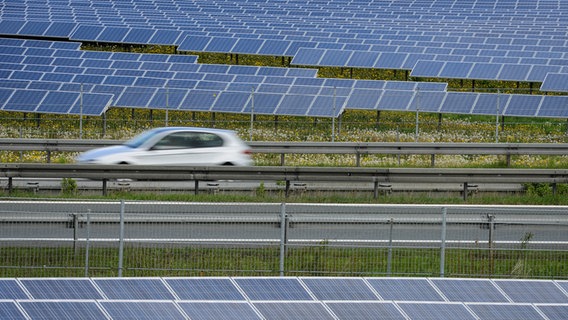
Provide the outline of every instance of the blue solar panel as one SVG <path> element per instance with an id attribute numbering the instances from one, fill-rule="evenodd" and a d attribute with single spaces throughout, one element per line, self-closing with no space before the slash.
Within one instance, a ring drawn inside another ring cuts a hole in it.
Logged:
<path id="1" fill-rule="evenodd" d="M 0 301 L 0 318 L 3 319 L 7 319 L 16 320 L 23 319 L 21 320 L 28 319 L 20 311 L 16 305 L 15 302 L 11 301 Z"/>
<path id="2" fill-rule="evenodd" d="M 422 61 L 417 61 L 415 65 L 410 74 L 413 77 L 438 77 L 444 65 L 444 62 L 434 61 L 428 61 L 420 60 Z"/>
<path id="3" fill-rule="evenodd" d="M 249 101 L 243 112 L 250 113 L 253 107 L 254 102 L 254 113 L 263 114 L 273 115 L 280 104 L 280 101 L 284 98 L 284 94 L 260 93 L 254 93 L 254 99 L 249 100 Z"/>
<path id="4" fill-rule="evenodd" d="M 366 284 L 363 279 L 353 278 L 303 278 L 302 281 L 318 300 L 353 300 L 357 301 L 374 300 L 378 300 L 378 298 Z"/>
<path id="5" fill-rule="evenodd" d="M 378 278 L 376 279 L 366 279 L 369 283 L 384 300 L 405 301 L 444 301 L 443 297 L 432 286 L 427 279 L 420 279 L 388 278 L 390 279 L 382 278 Z"/>
<path id="6" fill-rule="evenodd" d="M 22 28 L 25 23 L 24 21 L 7 20 L 3 20 L 1 21 L 0 22 L 0 34 L 9 35 L 14 35 L 18 34 L 20 29 Z"/>
<path id="7" fill-rule="evenodd" d="M 444 66 L 440 72 L 439 77 L 444 78 L 468 78 L 468 75 L 473 65 L 472 63 L 452 62 L 445 62 Z"/>
<path id="8" fill-rule="evenodd" d="M 11 97 L 6 103 L 3 108 L 3 110 L 15 111 L 30 112 L 34 111 L 41 102 L 47 93 L 47 91 L 33 90 L 16 90 Z"/>
<path id="9" fill-rule="evenodd" d="M 77 115 L 81 114 L 86 115 L 101 116 L 110 106 L 111 102 L 114 101 L 114 96 L 107 94 L 99 94 L 83 93 L 82 98 L 76 101 L 74 106 L 70 109 L 69 113 Z"/>
<path id="10" fill-rule="evenodd" d="M 409 106 L 409 110 L 417 110 L 429 112 L 438 112 L 444 101 L 447 95 L 447 92 L 433 91 L 415 91 L 415 97 Z"/>
<path id="11" fill-rule="evenodd" d="M 50 113 L 68 113 L 72 107 L 80 97 L 80 93 L 76 92 L 49 91 L 48 91 L 47 94 L 43 100 L 38 106 L 35 112 Z"/>
<path id="12" fill-rule="evenodd" d="M 505 111 L 505 115 L 518 116 L 536 116 L 536 114 L 543 98 L 543 96 L 537 95 L 511 95 L 508 106 Z"/>
<path id="13" fill-rule="evenodd" d="M 105 319 L 106 317 L 102 310 L 97 305 L 95 301 L 63 301 L 59 302 L 53 301 L 21 301 L 19 303 L 28 315 L 33 319 L 53 319 L 70 320 L 83 319 L 87 320 L 92 319 L 94 320 Z"/>
<path id="14" fill-rule="evenodd" d="M 27 299 L 28 297 L 27 295 L 17 282 L 16 280 L 12 279 L 0 279 L 0 300 L 4 299 L 9 300 L 23 299 Z"/>
<path id="15" fill-rule="evenodd" d="M 479 96 L 472 110 L 472 114 L 481 114 L 488 115 L 492 114 L 497 115 L 502 115 L 506 106 L 507 106 L 510 96 L 511 95 L 499 94 L 483 94 L 482 92 Z"/>
<path id="16" fill-rule="evenodd" d="M 433 283 L 449 301 L 462 302 L 508 302 L 508 300 L 490 280 L 464 279 L 431 279 Z"/>
<path id="17" fill-rule="evenodd" d="M 122 40 L 125 44 L 126 43 L 145 44 L 149 42 L 153 35 L 155 34 L 156 30 L 148 28 L 149 29 L 141 28 L 131 28 L 127 34 L 126 34 Z"/>
<path id="18" fill-rule="evenodd" d="M 291 62 L 292 65 L 318 65 L 326 50 L 322 49 L 300 48 L 293 58 Z"/>
<path id="19" fill-rule="evenodd" d="M 443 104 L 442 104 L 439 112 L 447 113 L 470 114 L 479 97 L 479 94 L 471 93 L 467 93 L 447 92 Z"/>
<path id="20" fill-rule="evenodd" d="M 243 301 L 244 299 L 243 295 L 239 292 L 231 280 L 227 278 L 166 278 L 165 281 L 168 285 L 175 293 L 180 300 L 220 300 L 229 301 L 236 300 Z"/>
<path id="21" fill-rule="evenodd" d="M 343 112 L 347 97 L 335 97 L 327 95 L 327 96 L 320 95 L 316 96 L 310 109 L 307 114 L 308 116 L 321 117 L 337 117 Z"/>
<path id="22" fill-rule="evenodd" d="M 349 97 L 346 104 L 346 108 L 351 109 L 363 109 L 361 110 L 367 109 L 372 110 L 376 109 L 378 102 L 382 96 L 384 92 L 384 90 L 355 89 Z"/>
<path id="23" fill-rule="evenodd" d="M 298 280 L 294 278 L 235 278 L 234 280 L 247 297 L 248 299 L 253 300 L 278 301 L 279 300 L 294 300 L 298 301 L 303 300 L 314 300 L 302 286 Z"/>
<path id="24" fill-rule="evenodd" d="M 394 53 L 382 52 L 375 63 L 374 68 L 383 69 L 402 69 L 405 61 L 409 54 L 398 53 Z"/>
<path id="25" fill-rule="evenodd" d="M 219 93 L 218 91 L 202 90 L 189 90 L 188 94 L 182 103 L 180 107 L 181 110 L 189 110 L 200 111 L 198 110 L 208 111 L 214 103 Z"/>
<path id="26" fill-rule="evenodd" d="M 540 89 L 541 91 L 564 92 L 568 92 L 568 74 L 550 73 L 546 75 Z"/>
<path id="27" fill-rule="evenodd" d="M 127 87 L 122 94 L 116 101 L 115 99 L 116 105 L 127 107 L 143 107 L 143 108 L 147 107 L 149 103 L 152 99 L 156 91 L 156 88 L 147 88 Z"/>
<path id="28" fill-rule="evenodd" d="M 549 320 L 565 320 L 568 314 L 568 305 L 563 304 L 565 305 L 538 305 L 537 308 L 538 309 L 543 313 L 544 313 Z"/>
<path id="29" fill-rule="evenodd" d="M 338 50 L 327 50 L 317 65 L 326 66 L 338 66 L 340 67 L 347 66 L 347 63 L 351 56 L 352 52 L 348 51 Z"/>
<path id="30" fill-rule="evenodd" d="M 254 309 L 248 303 L 240 302 L 178 302 L 178 304 L 183 311 L 192 319 L 213 320 L 252 320 L 261 319 Z"/>
<path id="31" fill-rule="evenodd" d="M 29 292 L 33 299 L 51 299 L 55 300 L 62 299 L 70 300 L 103 299 L 102 295 L 97 290 L 89 279 L 20 279 L 21 283 L 25 286 L 26 290 Z"/>
<path id="32" fill-rule="evenodd" d="M 566 107 L 568 104 L 568 97 L 564 96 L 544 96 L 540 107 L 538 111 L 537 116 L 542 117 L 546 117 L 563 118 L 568 117 L 568 108 Z"/>
<path id="33" fill-rule="evenodd" d="M 173 300 L 174 297 L 161 280 L 156 278 L 126 278 L 116 279 L 98 278 L 93 280 L 94 282 L 108 299 L 125 300 Z"/>
<path id="34" fill-rule="evenodd" d="M 70 39 L 75 40 L 84 40 L 91 41 L 95 39 L 104 29 L 105 28 L 101 26 L 83 25 L 78 25 L 74 31 L 71 35 Z"/>
<path id="35" fill-rule="evenodd" d="M 393 90 L 387 90 L 382 96 L 377 106 L 377 110 L 385 110 L 406 111 L 411 104 L 415 96 L 415 92 L 411 91 Z"/>
<path id="36" fill-rule="evenodd" d="M 150 320 L 169 319 L 186 319 L 186 317 L 179 311 L 174 303 L 169 301 L 149 301 L 139 302 L 127 301 L 123 302 L 111 301 L 101 301 L 100 303 L 107 313 L 114 319 L 118 320 L 122 319 L 126 320 L 135 319 L 146 319 Z"/>
<path id="37" fill-rule="evenodd" d="M 71 33 L 72 33 L 76 26 L 76 24 L 71 22 L 62 22 L 56 21 L 51 23 L 51 24 L 44 33 L 43 35 L 47 37 L 58 38 L 69 38 Z"/>
<path id="38" fill-rule="evenodd" d="M 50 25 L 50 22 L 36 21 L 27 21 L 24 25 L 18 32 L 19 35 L 25 35 L 40 36 L 44 34 L 47 29 Z"/>
<path id="39" fill-rule="evenodd" d="M 445 319 L 449 320 L 462 319 L 476 319 L 476 317 L 470 313 L 464 305 L 460 303 L 434 303 L 430 302 L 428 303 L 398 303 L 398 306 L 412 319 L 436 319 L 441 320 Z"/>
<path id="40" fill-rule="evenodd" d="M 306 115 L 308 112 L 316 96 L 298 95 L 287 94 L 285 95 L 276 111 L 278 114 L 285 115 Z"/>
<path id="41" fill-rule="evenodd" d="M 406 319 L 404 315 L 400 313 L 395 305 L 390 302 L 327 302 L 326 304 L 339 319 L 361 320 L 374 319 L 389 319 L 393 320 L 400 319 Z"/>
<path id="42" fill-rule="evenodd" d="M 528 74 L 530 73 L 531 67 L 530 65 L 508 64 L 504 64 L 502 67 L 498 77 L 499 80 L 524 81 L 528 78 Z"/>
<path id="43" fill-rule="evenodd" d="M 526 305 L 496 304 L 468 304 L 468 307 L 481 319 L 488 319 L 486 320 L 495 319 L 509 320 L 522 319 L 544 319 L 538 312 L 535 308 L 530 305 Z"/>
<path id="44" fill-rule="evenodd" d="M 529 280 L 524 281 L 508 280 L 494 280 L 498 287 L 502 289 L 507 296 L 514 302 L 521 303 L 568 303 L 568 296 L 557 287 L 554 282 L 549 281 Z"/>
<path id="45" fill-rule="evenodd" d="M 255 303 L 253 304 L 266 319 L 287 319 L 291 320 L 298 319 L 296 320 L 309 319 L 335 319 L 326 309 L 321 303 L 315 302 L 290 302 L 284 303 L 268 302 L 266 303 Z"/>
<path id="46" fill-rule="evenodd" d="M 470 71 L 469 78 L 473 79 L 492 80 L 497 79 L 503 65 L 498 64 L 486 63 L 475 63 Z"/>

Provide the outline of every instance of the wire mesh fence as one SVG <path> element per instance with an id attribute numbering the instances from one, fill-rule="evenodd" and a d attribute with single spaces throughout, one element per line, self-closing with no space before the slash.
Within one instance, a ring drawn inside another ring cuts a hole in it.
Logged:
<path id="1" fill-rule="evenodd" d="M 1 201 L 0 206 L 0 275 L 4 277 L 161 276 L 313 276 L 439 276 L 443 277 L 568 278 L 568 207 L 504 206 L 335 205 L 313 204 L 201 203 L 147 202 Z"/>

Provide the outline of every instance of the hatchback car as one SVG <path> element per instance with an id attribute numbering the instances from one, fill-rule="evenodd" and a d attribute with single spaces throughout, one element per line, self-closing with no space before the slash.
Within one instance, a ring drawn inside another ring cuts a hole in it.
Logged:
<path id="1" fill-rule="evenodd" d="M 245 143 L 232 131 L 228 130 L 186 127 L 165 127 L 148 130 L 142 133 L 121 145 L 99 148 L 81 153 L 76 159 L 78 163 L 95 164 L 122 164 L 145 165 L 195 165 L 199 166 L 222 165 L 249 166 L 253 164 L 250 147 Z"/>

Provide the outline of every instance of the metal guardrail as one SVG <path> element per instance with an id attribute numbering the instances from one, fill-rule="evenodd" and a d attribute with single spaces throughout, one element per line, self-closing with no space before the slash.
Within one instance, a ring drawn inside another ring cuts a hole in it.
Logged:
<path id="1" fill-rule="evenodd" d="M 0 165 L 0 177 L 8 178 L 8 190 L 12 191 L 12 181 L 13 177 L 30 178 L 83 178 L 102 181 L 103 195 L 107 193 L 106 186 L 107 181 L 113 179 L 124 179 L 170 181 L 186 180 L 195 182 L 195 193 L 199 191 L 199 181 L 224 180 L 285 181 L 286 185 L 286 195 L 288 195 L 291 181 L 340 181 L 368 183 L 373 185 L 374 195 L 378 197 L 379 187 L 397 182 L 408 183 L 462 183 L 464 187 L 464 199 L 467 194 L 468 187 L 476 183 L 550 183 L 554 186 L 558 183 L 568 183 L 568 169 L 561 170 L 553 169 L 512 169 L 440 168 L 373 168 L 339 167 L 233 167 L 229 166 L 207 167 L 175 166 L 170 167 L 123 165 L 42 164 L 15 164 L 9 163 Z"/>
<path id="2" fill-rule="evenodd" d="M 510 165 L 512 155 L 568 155 L 568 143 L 443 143 L 399 142 L 392 143 L 338 142 L 333 143 L 325 142 L 248 142 L 254 153 L 260 153 L 281 154 L 280 165 L 285 166 L 285 154 L 353 154 L 356 158 L 356 166 L 360 166 L 361 155 L 376 154 L 411 155 L 431 155 L 431 166 L 435 166 L 435 155 L 503 155 L 507 157 L 507 165 Z M 0 150 L 13 151 L 46 151 L 46 162 L 50 162 L 52 152 L 80 152 L 95 148 L 120 144 L 122 140 L 81 140 L 59 139 L 0 139 Z"/>

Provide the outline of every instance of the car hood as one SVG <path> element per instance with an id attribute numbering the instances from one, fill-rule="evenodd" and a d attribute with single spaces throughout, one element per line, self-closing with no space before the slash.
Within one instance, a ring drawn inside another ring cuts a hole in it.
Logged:
<path id="1" fill-rule="evenodd" d="M 110 155 L 116 155 L 125 153 L 132 152 L 134 149 L 125 145 L 116 145 L 118 146 L 113 146 L 100 148 L 87 151 L 82 153 L 77 157 L 77 161 L 82 162 L 87 162 L 95 160 Z"/>

